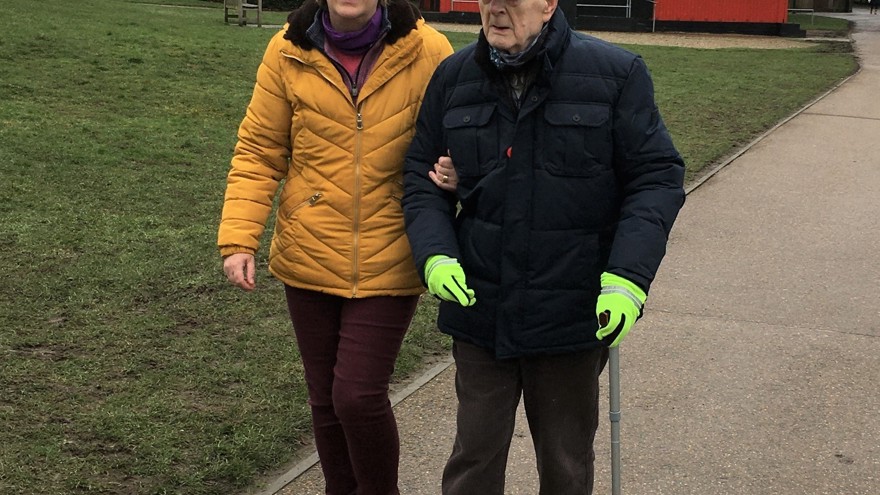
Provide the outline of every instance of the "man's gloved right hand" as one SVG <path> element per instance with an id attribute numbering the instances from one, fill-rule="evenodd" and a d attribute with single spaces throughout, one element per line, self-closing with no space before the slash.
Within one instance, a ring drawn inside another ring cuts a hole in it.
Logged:
<path id="1" fill-rule="evenodd" d="M 456 259 L 443 255 L 430 256 L 425 265 L 425 279 L 427 283 L 429 293 L 445 301 L 456 302 L 462 306 L 468 307 L 476 303 L 475 292 L 467 287 L 464 271 Z"/>
<path id="2" fill-rule="evenodd" d="M 619 276 L 606 272 L 601 274 L 601 292 L 597 301 L 596 312 L 600 327 L 596 333 L 596 338 L 610 347 L 617 347 L 628 333 L 641 314 L 647 296 L 644 291 L 631 281 Z"/>

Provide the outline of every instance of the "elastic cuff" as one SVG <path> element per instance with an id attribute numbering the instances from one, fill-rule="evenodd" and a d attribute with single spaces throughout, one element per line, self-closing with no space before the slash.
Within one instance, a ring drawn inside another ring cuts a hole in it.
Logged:
<path id="1" fill-rule="evenodd" d="M 626 290 L 634 297 L 638 300 L 639 304 L 637 306 L 641 307 L 646 302 L 647 295 L 641 288 L 631 281 L 623 277 L 605 271 L 601 276 L 600 282 L 601 280 L 602 289 L 616 287 Z"/>
<path id="2" fill-rule="evenodd" d="M 256 251 L 254 249 L 242 246 L 224 246 L 220 248 L 220 255 L 224 258 L 234 254 L 244 253 L 248 254 L 255 255 Z"/>
<path id="3" fill-rule="evenodd" d="M 428 261 L 434 260 L 428 266 L 426 270 L 426 276 L 425 274 L 426 281 L 430 279 L 430 276 L 434 269 L 439 266 L 449 264 L 453 264 L 458 263 L 456 259 L 448 257 L 443 255 L 433 257 Z"/>
<path id="4" fill-rule="evenodd" d="M 615 294 L 619 294 L 624 296 L 631 301 L 636 308 L 641 312 L 643 305 L 642 301 L 639 300 L 638 297 L 628 290 L 627 288 L 619 286 L 606 286 L 602 288 L 601 293 L 602 295 Z"/>
<path id="5" fill-rule="evenodd" d="M 423 272 L 425 276 L 425 280 L 427 283 L 428 276 L 432 269 L 437 262 L 443 259 L 449 258 L 448 256 L 441 254 L 436 254 L 428 257 L 425 263 L 424 267 Z"/>

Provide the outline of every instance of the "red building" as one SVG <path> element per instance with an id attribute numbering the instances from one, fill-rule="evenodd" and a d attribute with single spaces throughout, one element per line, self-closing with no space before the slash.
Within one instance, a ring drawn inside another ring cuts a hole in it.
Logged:
<path id="1" fill-rule="evenodd" d="M 479 0 L 439 0 L 440 12 L 462 12 L 479 13 Z"/>
<path id="2" fill-rule="evenodd" d="M 655 7 L 655 17 L 657 21 L 723 22 L 742 23 L 782 23 L 786 22 L 788 6 L 788 0 L 656 0 Z"/>
<path id="3" fill-rule="evenodd" d="M 796 25 L 786 24 L 790 0 L 559 0 L 559 5 L 572 25 L 578 29 L 594 30 L 643 31 L 657 30 L 663 31 L 729 32 L 749 34 L 762 34 L 796 36 L 805 35 Z M 421 8 L 429 20 L 464 22 L 478 22 L 479 0 L 421 0 Z"/>

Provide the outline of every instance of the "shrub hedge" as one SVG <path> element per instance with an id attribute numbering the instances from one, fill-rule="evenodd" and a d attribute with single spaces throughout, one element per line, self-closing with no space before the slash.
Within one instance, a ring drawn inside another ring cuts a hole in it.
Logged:
<path id="1" fill-rule="evenodd" d="M 303 0 L 263 0 L 263 8 L 267 10 L 286 11 L 290 11 L 297 8 L 301 5 Z"/>

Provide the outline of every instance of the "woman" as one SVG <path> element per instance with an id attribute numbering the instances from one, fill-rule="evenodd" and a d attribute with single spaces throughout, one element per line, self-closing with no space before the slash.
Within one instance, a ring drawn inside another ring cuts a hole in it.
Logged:
<path id="1" fill-rule="evenodd" d="M 274 233 L 269 254 L 269 271 L 284 283 L 287 302 L 304 367 L 312 415 L 315 440 L 329 494 L 397 494 L 399 443 L 397 427 L 388 397 L 388 384 L 401 343 L 423 289 L 405 236 L 401 206 L 403 157 L 414 133 L 414 124 L 427 82 L 439 62 L 453 51 L 445 37 L 427 25 L 408 0 L 308 0 L 290 15 L 284 29 L 273 37 L 258 69 L 256 87 L 240 129 L 228 181 L 218 240 L 228 281 L 249 292 L 255 288 L 254 256 L 282 180 Z"/>

